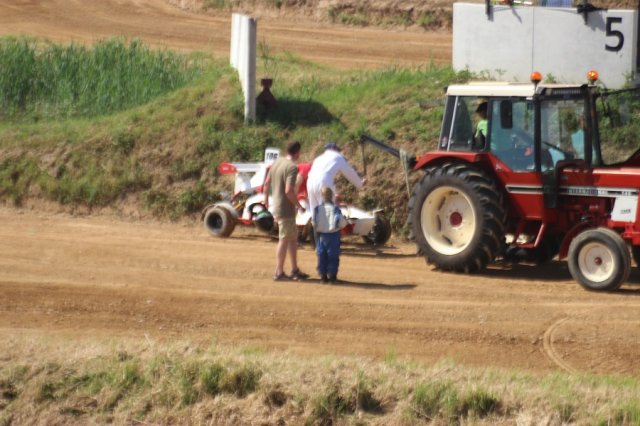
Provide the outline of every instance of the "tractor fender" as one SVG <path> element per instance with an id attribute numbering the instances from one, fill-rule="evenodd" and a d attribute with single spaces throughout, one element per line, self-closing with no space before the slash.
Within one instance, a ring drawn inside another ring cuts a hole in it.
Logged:
<path id="1" fill-rule="evenodd" d="M 559 254 L 558 255 L 560 260 L 566 258 L 568 254 L 569 247 L 574 238 L 584 230 L 592 227 L 589 222 L 580 222 L 570 229 L 565 235 L 560 246 Z"/>
<path id="2" fill-rule="evenodd" d="M 211 203 L 204 207 L 201 213 L 201 220 L 204 220 L 206 214 L 209 209 L 218 206 L 222 207 L 229 211 L 229 212 L 233 217 L 237 219 L 238 218 L 238 214 L 232 204 L 227 201 L 219 201 L 221 202 Z"/>
<path id="3" fill-rule="evenodd" d="M 414 171 L 440 165 L 444 163 L 451 162 L 482 163 L 486 156 L 485 154 L 472 152 L 458 152 L 454 155 L 447 151 L 436 151 L 434 152 L 428 152 L 419 158 L 414 168 Z"/>

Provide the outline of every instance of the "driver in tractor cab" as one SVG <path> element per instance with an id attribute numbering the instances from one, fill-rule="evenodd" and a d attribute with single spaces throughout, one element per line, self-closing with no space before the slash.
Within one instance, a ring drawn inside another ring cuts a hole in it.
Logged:
<path id="1" fill-rule="evenodd" d="M 475 112 L 479 118 L 474 136 L 475 142 L 475 146 L 480 149 L 484 148 L 486 142 L 488 127 L 488 121 L 487 116 L 488 102 L 485 100 L 481 100 L 476 109 Z"/>

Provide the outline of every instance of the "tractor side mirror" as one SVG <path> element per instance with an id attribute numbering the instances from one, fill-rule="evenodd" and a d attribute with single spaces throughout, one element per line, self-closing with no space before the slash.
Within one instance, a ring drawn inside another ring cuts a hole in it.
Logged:
<path id="1" fill-rule="evenodd" d="M 511 101 L 505 100 L 500 102 L 500 124 L 503 129 L 513 129 L 513 112 L 512 105 Z"/>

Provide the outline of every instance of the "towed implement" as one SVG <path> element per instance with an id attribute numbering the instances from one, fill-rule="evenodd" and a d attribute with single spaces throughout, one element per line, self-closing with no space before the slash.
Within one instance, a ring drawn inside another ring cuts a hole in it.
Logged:
<path id="1" fill-rule="evenodd" d="M 203 209 L 202 218 L 205 227 L 210 234 L 216 237 L 229 237 L 237 225 L 252 226 L 268 234 L 277 235 L 277 224 L 264 202 L 264 195 L 262 188 L 271 164 L 279 155 L 279 150 L 272 148 L 267 148 L 265 155 L 265 161 L 260 163 L 222 163 L 219 167 L 220 174 L 235 175 L 234 195 L 223 194 L 221 201 L 208 205 Z M 347 226 L 341 230 L 341 235 L 345 236 L 352 235 L 360 236 L 365 243 L 375 246 L 384 245 L 389 239 L 391 235 L 391 225 L 381 209 L 372 211 L 365 211 L 355 206 L 343 203 L 338 203 L 343 215 L 347 220 Z M 308 208 L 308 201 L 305 187 L 301 188 L 298 193 L 299 202 L 306 210 L 297 212 L 296 219 L 300 243 L 313 238 L 311 219 L 311 213 Z M 274 204 L 270 200 L 269 207 Z M 299 167 L 305 166 L 304 162 Z"/>
<path id="2" fill-rule="evenodd" d="M 638 90 L 604 91 L 596 85 L 597 73 L 589 72 L 589 83 L 577 85 L 540 84 L 539 73 L 534 73 L 531 84 L 477 83 L 449 86 L 440 137 L 437 150 L 418 156 L 402 155 L 407 168 L 425 173 L 412 190 L 408 206 L 408 224 L 419 250 L 428 262 L 443 270 L 467 273 L 479 272 L 498 256 L 514 261 L 546 262 L 558 255 L 560 259 L 567 259 L 570 272 L 574 279 L 588 290 L 612 291 L 628 279 L 632 259 L 640 262 L 640 221 L 638 217 L 640 185 L 640 149 L 628 156 L 622 152 L 630 147 L 637 148 L 636 131 L 631 126 L 640 126 Z M 372 144 L 400 158 L 401 152 L 364 134 L 360 142 Z"/>

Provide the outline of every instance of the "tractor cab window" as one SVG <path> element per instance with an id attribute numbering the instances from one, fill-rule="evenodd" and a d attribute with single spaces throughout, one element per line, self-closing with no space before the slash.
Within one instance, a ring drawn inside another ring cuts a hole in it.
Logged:
<path id="1" fill-rule="evenodd" d="M 627 160 L 638 151 L 637 136 L 640 132 L 640 94 L 638 90 L 625 90 L 604 95 L 599 103 L 598 119 L 602 160 L 603 164 L 614 164 Z"/>
<path id="2" fill-rule="evenodd" d="M 491 105 L 490 146 L 490 151 L 513 171 L 531 171 L 535 168 L 534 151 L 534 109 L 532 101 L 522 100 L 505 99 L 501 100 L 494 100 Z"/>
<path id="3" fill-rule="evenodd" d="M 486 141 L 486 109 L 484 114 L 485 118 L 484 132 L 478 132 L 479 125 L 482 128 L 482 113 L 477 111 L 480 106 L 484 101 L 476 97 L 460 96 L 450 96 L 447 102 L 447 106 L 440 139 L 439 147 L 441 150 L 454 151 L 461 151 L 482 150 Z M 486 108 L 486 100 L 484 104 Z"/>
<path id="4" fill-rule="evenodd" d="M 541 165 L 542 171 L 553 170 L 558 162 L 564 160 L 585 159 L 585 119 L 584 100 L 549 99 L 542 102 L 541 107 Z"/>

